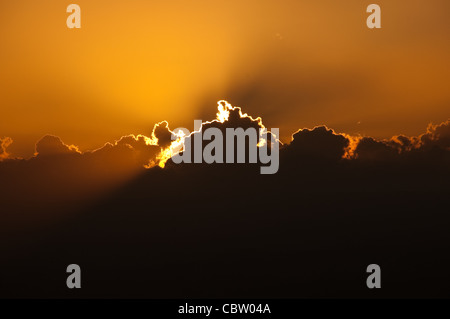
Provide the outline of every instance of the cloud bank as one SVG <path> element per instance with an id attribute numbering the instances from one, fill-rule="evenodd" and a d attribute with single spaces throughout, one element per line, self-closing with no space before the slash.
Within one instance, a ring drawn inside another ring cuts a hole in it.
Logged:
<path id="1" fill-rule="evenodd" d="M 450 149 L 450 119 L 439 124 L 430 124 L 423 135 L 410 137 L 402 135 L 395 136 L 390 139 L 379 140 L 373 137 L 365 136 L 353 136 L 343 133 L 337 133 L 332 129 L 325 126 L 318 126 L 311 129 L 305 128 L 293 133 L 291 141 L 285 145 L 280 145 L 285 157 L 292 161 L 307 159 L 323 161 L 357 160 L 362 161 L 388 161 L 414 154 L 433 152 L 447 153 Z M 170 129 L 167 121 L 155 124 L 151 136 L 139 135 L 126 135 L 113 142 L 108 142 L 98 149 L 89 151 L 82 151 L 75 145 L 67 145 L 57 136 L 47 135 L 37 141 L 34 156 L 26 160 L 14 158 L 7 151 L 8 146 L 12 144 L 12 139 L 8 137 L 0 139 L 0 160 L 17 161 L 44 161 L 49 163 L 65 159 L 86 164 L 86 166 L 107 167 L 121 171 L 127 168 L 131 169 L 150 168 L 158 165 L 164 167 L 171 156 L 182 150 L 184 140 L 191 137 L 195 134 L 201 134 L 198 128 L 189 135 L 174 141 L 178 136 Z M 225 101 L 219 101 L 216 119 L 209 121 L 204 121 L 201 126 L 202 131 L 213 126 L 224 131 L 228 127 L 257 128 L 265 128 L 261 117 L 255 118 L 243 112 L 240 107 L 233 107 Z"/>
<path id="2" fill-rule="evenodd" d="M 4 232 L 44 222 L 46 215 L 52 223 L 56 216 L 67 216 L 78 207 L 114 196 L 114 204 L 103 211 L 101 227 L 110 224 L 111 211 L 118 210 L 114 218 L 120 227 L 125 216 L 165 216 L 166 212 L 182 211 L 182 218 L 192 217 L 185 211 L 194 211 L 214 219 L 218 210 L 223 209 L 223 217 L 235 225 L 235 220 L 227 219 L 231 210 L 240 218 L 247 213 L 258 217 L 266 209 L 269 220 L 280 212 L 307 213 L 311 210 L 329 210 L 341 214 L 349 207 L 362 212 L 373 206 L 376 213 L 392 203 L 386 196 L 396 199 L 392 211 L 405 206 L 414 208 L 413 199 L 423 197 L 425 204 L 439 206 L 443 202 L 439 194 L 448 192 L 448 177 L 450 173 L 450 120 L 437 124 L 430 124 L 423 134 L 411 137 L 399 135 L 383 140 L 368 136 L 353 136 L 322 126 L 301 129 L 293 133 L 289 143 L 280 144 L 279 171 L 272 175 L 259 175 L 261 163 L 245 164 L 174 164 L 169 156 L 180 149 L 183 139 L 172 140 L 175 129 L 170 128 L 169 123 L 164 121 L 156 124 L 151 135 L 125 135 L 94 150 L 83 151 L 75 145 L 71 145 L 56 136 L 46 135 L 37 142 L 34 156 L 27 159 L 15 158 L 7 148 L 13 140 L 6 138 L 1 139 L 0 186 L 0 205 Z M 241 108 L 219 103 L 217 118 L 201 123 L 201 129 L 183 138 L 191 138 L 205 129 L 213 127 L 223 130 L 229 127 L 265 127 L 261 118 L 254 118 L 244 113 Z M 338 192 L 332 196 L 338 208 L 333 208 L 327 193 Z M 143 233 L 148 234 L 148 224 L 142 224 Z M 81 218 L 97 213 L 95 208 Z M 130 225 L 134 223 L 134 217 L 129 217 Z M 355 202 L 355 196 L 361 196 L 360 200 Z M 306 208 L 303 201 L 310 201 Z M 308 194 L 315 193 L 311 199 Z M 157 223 L 153 227 L 158 230 Z"/>

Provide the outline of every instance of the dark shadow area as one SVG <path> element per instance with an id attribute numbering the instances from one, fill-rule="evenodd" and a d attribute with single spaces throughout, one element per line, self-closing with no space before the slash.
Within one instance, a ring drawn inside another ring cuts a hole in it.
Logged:
<path id="1" fill-rule="evenodd" d="M 449 297 L 449 247 L 448 184 L 449 177 L 448 154 L 428 154 L 423 158 L 408 158 L 379 162 L 337 160 L 332 156 L 321 159 L 304 157 L 294 160 L 284 149 L 279 173 L 275 175 L 259 175 L 259 165 L 195 164 L 168 165 L 166 169 L 151 169 L 98 203 L 78 208 L 65 220 L 27 233 L 2 239 L 1 297 L 133 297 L 146 298 L 253 297 L 290 298 L 311 297 Z M 66 277 L 65 268 L 72 263 L 80 264 L 82 271 L 82 289 L 70 290 L 65 285 Z M 380 264 L 382 271 L 382 289 L 370 290 L 366 287 L 366 266 L 372 263 Z"/>

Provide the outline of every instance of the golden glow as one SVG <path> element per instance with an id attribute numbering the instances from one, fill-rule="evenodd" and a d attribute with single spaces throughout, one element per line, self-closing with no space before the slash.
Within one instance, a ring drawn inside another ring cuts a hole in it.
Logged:
<path id="1" fill-rule="evenodd" d="M 349 145 L 346 147 L 345 152 L 343 156 L 343 158 L 348 159 L 353 159 L 357 156 L 355 154 L 356 148 L 358 144 L 361 139 L 361 136 L 352 136 L 347 134 L 341 133 L 341 134 L 349 140 Z"/>
<path id="2" fill-rule="evenodd" d="M 228 102 L 224 101 L 219 101 L 218 104 L 218 111 L 216 115 L 216 119 L 220 122 L 223 123 L 228 120 L 229 116 L 229 111 L 232 107 Z"/>
<path id="3" fill-rule="evenodd" d="M 257 145 L 259 147 L 263 146 L 268 142 L 262 136 L 263 134 L 268 133 L 267 129 L 263 125 L 261 117 L 254 118 L 250 116 L 246 113 L 242 113 L 241 107 L 235 107 L 225 100 L 221 100 L 216 103 L 218 104 L 217 108 L 216 119 L 212 121 L 206 121 L 202 122 L 201 130 L 205 124 L 210 124 L 216 122 L 223 123 L 229 120 L 230 110 L 238 110 L 240 118 L 248 118 L 252 121 L 257 123 L 262 128 L 261 132 L 260 139 Z M 191 132 L 188 136 L 186 136 L 182 130 L 175 132 L 168 130 L 174 135 L 178 138 L 172 142 L 168 148 L 161 149 L 161 153 L 157 156 L 158 164 L 161 168 L 164 168 L 167 161 L 173 156 L 177 154 L 183 150 L 185 138 L 190 136 L 195 133 L 200 132 L 198 131 Z M 167 124 L 167 129 L 169 124 L 165 121 L 163 122 Z"/>
<path id="4" fill-rule="evenodd" d="M 9 157 L 10 154 L 7 152 L 7 148 L 13 143 L 13 141 L 10 137 L 6 137 L 4 138 L 0 138 L 0 161 Z"/>
<path id="5" fill-rule="evenodd" d="M 158 164 L 161 168 L 164 168 L 167 161 L 168 160 L 173 156 L 170 147 L 169 148 L 163 149 L 161 149 L 161 153 L 158 155 L 156 159 L 159 161 Z M 148 168 L 152 167 L 150 166 L 146 167 Z"/>

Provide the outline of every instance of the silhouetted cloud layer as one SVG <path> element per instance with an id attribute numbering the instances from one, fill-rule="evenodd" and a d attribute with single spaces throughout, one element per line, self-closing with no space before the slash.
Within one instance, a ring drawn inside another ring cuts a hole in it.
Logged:
<path id="1" fill-rule="evenodd" d="M 395 136 L 388 140 L 377 140 L 371 137 L 366 137 L 360 138 L 356 146 L 355 153 L 356 158 L 362 160 L 373 160 L 377 161 L 399 159 L 411 156 L 417 156 L 425 154 L 434 154 L 439 153 L 443 156 L 448 156 L 450 149 L 450 121 L 449 120 L 437 125 L 430 124 L 425 133 L 417 137 L 409 137 L 402 135 Z"/>
<path id="2" fill-rule="evenodd" d="M 8 151 L 8 146 L 12 144 L 12 139 L 7 137 L 0 140 L 0 173 L 2 177 L 0 184 L 4 194 L 8 194 L 17 199 L 24 195 L 25 188 L 28 195 L 38 200 L 51 197 L 60 200 L 72 197 L 94 196 L 98 192 L 120 184 L 148 168 L 152 169 L 156 166 L 164 167 L 169 164 L 164 171 L 174 169 L 189 170 L 192 165 L 173 164 L 169 157 L 182 149 L 182 142 L 188 139 L 194 144 L 194 136 L 201 134 L 207 129 L 213 127 L 225 132 L 226 128 L 265 128 L 261 118 L 254 118 L 242 112 L 241 108 L 233 107 L 224 101 L 219 101 L 216 119 L 202 123 L 202 130 L 193 132 L 181 140 L 173 141 L 174 134 L 165 120 L 155 125 L 151 136 L 139 135 L 126 135 L 95 150 L 82 151 L 75 145 L 68 145 L 57 136 L 47 135 L 36 142 L 35 156 L 28 159 L 14 158 Z M 397 171 L 405 167 L 417 169 L 414 165 L 444 169 L 450 162 L 450 120 L 438 124 L 430 124 L 425 133 L 417 137 L 395 136 L 390 139 L 380 140 L 371 137 L 353 136 L 343 133 L 338 133 L 325 126 L 318 126 L 312 129 L 303 128 L 293 134 L 290 143 L 280 145 L 280 171 L 276 174 L 286 174 L 294 176 L 300 172 L 313 171 L 322 173 L 331 163 L 343 165 L 339 171 L 348 176 L 366 173 L 355 170 L 366 169 L 371 165 L 376 165 L 380 168 L 387 163 L 401 164 L 395 168 L 390 167 L 384 171 Z M 200 168 L 205 169 L 209 166 L 213 169 L 219 169 L 217 165 L 202 164 Z M 204 148 L 209 141 L 203 141 Z"/>
<path id="3" fill-rule="evenodd" d="M 450 119 L 438 125 L 430 124 L 424 134 L 416 137 L 409 137 L 402 135 L 395 136 L 388 140 L 378 140 L 372 137 L 351 136 L 346 134 L 337 133 L 331 129 L 324 126 L 319 126 L 312 129 L 301 129 L 294 133 L 290 143 L 281 147 L 284 155 L 290 162 L 305 159 L 333 161 L 338 161 L 344 158 L 348 160 L 377 161 L 391 160 L 410 153 L 428 152 L 433 151 L 448 152 L 450 148 Z M 59 137 L 50 135 L 45 136 L 36 143 L 35 156 L 27 161 L 38 159 L 47 162 L 50 166 L 52 161 L 60 161 L 63 157 L 77 159 L 78 165 L 84 163 L 88 166 L 103 166 L 113 169 L 124 170 L 124 165 L 129 168 L 152 167 L 159 164 L 163 167 L 174 151 L 172 136 L 173 132 L 169 129 L 169 123 L 163 121 L 155 125 L 151 136 L 137 135 L 130 135 L 124 136 L 93 151 L 80 151 L 76 145 L 67 145 Z M 225 101 L 220 101 L 216 120 L 203 122 L 202 131 L 212 127 L 220 128 L 224 133 L 227 127 L 264 128 L 261 118 L 254 118 L 242 112 L 241 108 L 224 106 Z M 0 160 L 23 160 L 11 158 L 7 150 L 8 146 L 13 142 L 10 137 L 0 139 Z"/>
<path id="4" fill-rule="evenodd" d="M 50 135 L 46 135 L 36 143 L 36 151 L 35 155 L 41 157 L 56 156 L 73 154 L 80 153 L 77 147 L 72 145 L 66 145 L 59 137 Z"/>
<path id="5" fill-rule="evenodd" d="M 319 126 L 312 129 L 302 129 L 293 134 L 291 143 L 287 146 L 287 150 L 292 158 L 311 158 L 321 160 L 330 160 L 337 161 L 343 158 L 347 147 L 350 143 L 349 139 L 343 135 L 335 133 L 333 130 L 323 126 Z"/>

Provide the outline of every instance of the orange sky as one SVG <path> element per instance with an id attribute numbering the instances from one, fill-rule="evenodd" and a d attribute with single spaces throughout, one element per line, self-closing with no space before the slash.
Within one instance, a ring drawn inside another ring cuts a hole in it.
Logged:
<path id="1" fill-rule="evenodd" d="M 45 134 L 59 135 L 66 143 L 79 145 L 82 150 L 91 149 L 130 133 L 149 135 L 155 122 L 168 120 L 172 128 L 179 126 L 192 127 L 194 118 L 208 120 L 215 116 L 217 100 L 226 99 L 254 116 L 262 116 L 267 127 L 278 127 L 284 139 L 299 128 L 325 124 L 340 132 L 386 137 L 401 133 L 415 135 L 423 132 L 429 122 L 439 123 L 449 118 L 450 86 L 450 2 L 446 0 L 348 1 L 247 0 L 207 1 L 189 0 L 152 1 L 136 0 L 124 1 L 76 0 L 81 7 L 82 29 L 67 29 L 66 22 L 68 1 L 1 1 L 0 8 L 0 136 L 10 136 L 14 141 L 9 150 L 14 156 L 30 156 L 34 151 L 34 143 Z M 378 3 L 382 9 L 382 30 L 370 30 L 365 26 L 366 8 L 369 3 Z"/>

